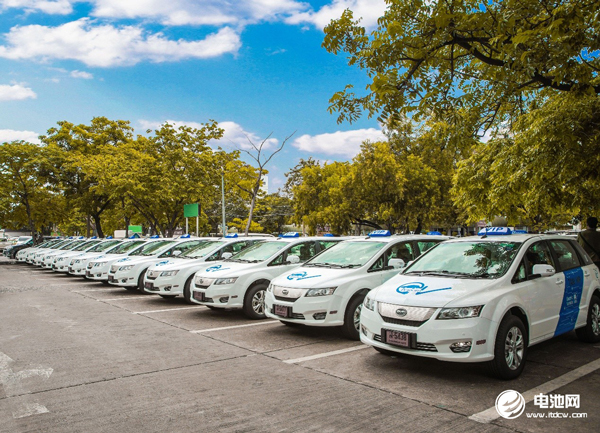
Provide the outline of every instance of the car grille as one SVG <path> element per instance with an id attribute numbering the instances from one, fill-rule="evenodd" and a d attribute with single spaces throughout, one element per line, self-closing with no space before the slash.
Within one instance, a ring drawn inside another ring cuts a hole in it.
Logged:
<path id="1" fill-rule="evenodd" d="M 276 299 L 291 302 L 293 302 L 302 296 L 306 291 L 305 289 L 291 288 L 281 286 L 273 285 L 272 287 L 274 295 Z"/>
<path id="2" fill-rule="evenodd" d="M 302 314 L 298 313 L 294 313 L 292 312 L 290 316 L 286 318 L 290 318 L 300 320 L 305 320 L 305 316 Z M 273 308 L 270 309 L 271 314 L 275 314 Z"/>
<path id="3" fill-rule="evenodd" d="M 287 297 L 275 296 L 275 299 L 280 301 L 291 302 L 291 303 L 295 302 L 298 298 L 291 298 Z"/>
<path id="4" fill-rule="evenodd" d="M 407 306 L 378 302 L 378 311 L 383 320 L 388 323 L 414 327 L 419 327 L 430 319 L 437 309 L 435 308 L 430 308 Z M 401 309 L 405 313 L 402 315 L 397 314 Z"/>
<path id="5" fill-rule="evenodd" d="M 416 350 L 434 352 L 438 352 L 438 351 L 434 344 L 430 343 L 426 343 L 418 342 L 416 344 Z M 375 341 L 382 342 L 382 339 L 380 334 L 374 334 L 373 338 Z"/>

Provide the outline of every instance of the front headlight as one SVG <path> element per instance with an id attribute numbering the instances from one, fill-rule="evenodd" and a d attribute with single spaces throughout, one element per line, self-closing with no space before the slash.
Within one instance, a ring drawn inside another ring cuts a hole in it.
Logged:
<path id="1" fill-rule="evenodd" d="M 376 301 L 367 295 L 364 300 L 363 305 L 366 308 L 372 311 L 374 311 Z"/>
<path id="2" fill-rule="evenodd" d="M 481 311 L 484 305 L 479 306 L 466 307 L 450 308 L 445 308 L 441 310 L 436 319 L 440 320 L 455 319 L 459 319 L 479 317 Z"/>
<path id="3" fill-rule="evenodd" d="M 274 291 L 273 290 L 273 285 L 271 284 L 269 284 L 268 288 L 267 286 L 267 291 L 270 292 Z"/>
<path id="4" fill-rule="evenodd" d="M 129 265 L 127 266 L 123 266 L 119 268 L 119 271 L 127 271 L 133 269 L 134 265 Z"/>
<path id="5" fill-rule="evenodd" d="M 238 278 L 239 277 L 232 277 L 228 278 L 220 278 L 215 280 L 214 284 L 216 285 L 220 285 L 231 284 L 235 283 Z"/>
<path id="6" fill-rule="evenodd" d="M 178 270 L 172 270 L 170 271 L 164 271 L 160 273 L 160 276 L 163 277 L 173 276 L 177 274 L 180 271 Z"/>
<path id="7" fill-rule="evenodd" d="M 309 289 L 306 294 L 305 296 L 308 297 L 325 296 L 332 295 L 336 289 L 338 287 L 332 287 L 328 288 L 319 288 Z"/>

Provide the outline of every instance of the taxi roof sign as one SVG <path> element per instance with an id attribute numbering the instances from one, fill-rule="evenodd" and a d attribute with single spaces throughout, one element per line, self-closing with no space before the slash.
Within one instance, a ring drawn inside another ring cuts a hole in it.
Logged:
<path id="1" fill-rule="evenodd" d="M 238 236 L 238 234 L 236 233 L 230 233 L 226 235 L 225 238 L 237 238 Z"/>
<path id="2" fill-rule="evenodd" d="M 391 236 L 391 232 L 388 230 L 376 230 L 368 234 L 369 237 L 387 237 Z"/>
<path id="3" fill-rule="evenodd" d="M 191 237 L 191 235 L 189 234 L 183 234 L 185 235 L 181 235 L 180 238 L 182 239 L 186 239 Z"/>
<path id="4" fill-rule="evenodd" d="M 506 227 L 486 227 L 479 231 L 478 234 L 480 236 L 486 235 L 489 236 L 512 235 L 513 234 L 510 228 Z"/>
<path id="5" fill-rule="evenodd" d="M 157 235 L 154 235 L 149 238 L 153 239 L 157 239 L 161 236 Z"/>
<path id="6" fill-rule="evenodd" d="M 438 231 L 430 231 L 425 235 L 432 235 L 430 236 L 438 235 L 442 235 L 442 233 Z"/>
<path id="7" fill-rule="evenodd" d="M 295 238 L 300 236 L 299 232 L 287 232 L 280 235 L 281 238 Z"/>

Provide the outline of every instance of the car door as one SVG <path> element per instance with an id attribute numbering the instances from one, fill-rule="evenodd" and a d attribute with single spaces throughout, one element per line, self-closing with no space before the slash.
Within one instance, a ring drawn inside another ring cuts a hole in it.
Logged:
<path id="1" fill-rule="evenodd" d="M 543 277 L 533 274 L 533 266 L 537 264 L 551 265 L 556 269 L 554 258 L 546 241 L 540 241 L 529 246 L 512 281 L 514 288 L 525 305 L 530 323 L 530 341 L 534 342 L 540 340 L 548 338 L 554 335 L 560 311 L 560 306 L 564 291 L 564 275 L 558 272 L 554 275 L 549 277 Z"/>
<path id="2" fill-rule="evenodd" d="M 562 299 L 558 306 L 559 312 L 554 335 L 559 335 L 574 330 L 581 308 L 585 309 L 585 303 L 582 304 L 584 287 L 584 271 L 578 254 L 574 246 L 569 240 L 551 239 L 549 243 L 555 256 L 560 273 L 564 282 Z"/>

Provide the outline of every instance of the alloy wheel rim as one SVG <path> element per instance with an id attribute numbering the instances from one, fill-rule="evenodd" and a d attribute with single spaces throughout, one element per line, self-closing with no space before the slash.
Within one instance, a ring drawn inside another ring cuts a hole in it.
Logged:
<path id="1" fill-rule="evenodd" d="M 516 370 L 521 364 L 523 359 L 524 347 L 524 342 L 523 335 L 521 331 L 518 327 L 514 326 L 506 333 L 505 344 L 505 360 L 508 367 L 512 370 Z"/>
<path id="2" fill-rule="evenodd" d="M 357 331 L 359 331 L 360 327 L 360 316 L 362 308 L 362 303 L 360 303 L 357 307 L 354 312 L 353 319 L 354 326 Z"/>
<path id="3" fill-rule="evenodd" d="M 263 290 L 258 290 L 254 295 L 252 299 L 252 307 L 255 313 L 260 314 L 260 315 L 264 314 L 264 295 L 265 291 Z"/>

